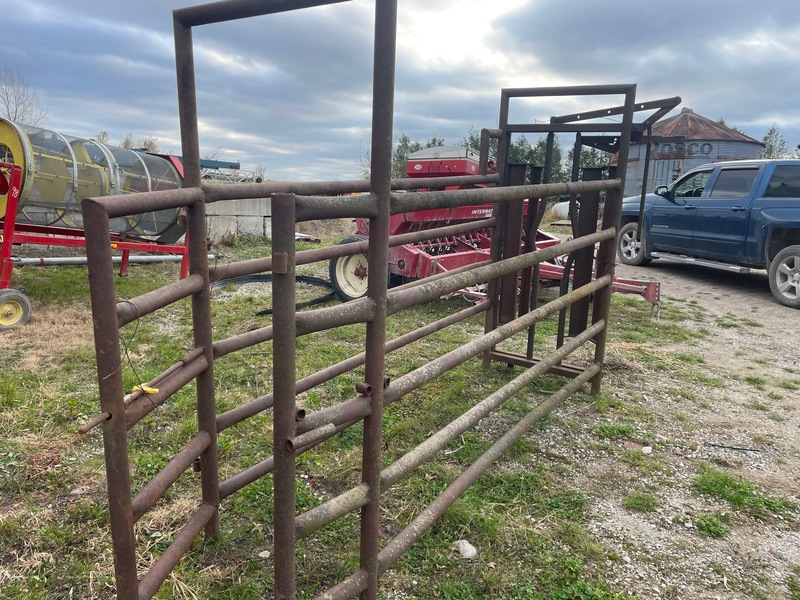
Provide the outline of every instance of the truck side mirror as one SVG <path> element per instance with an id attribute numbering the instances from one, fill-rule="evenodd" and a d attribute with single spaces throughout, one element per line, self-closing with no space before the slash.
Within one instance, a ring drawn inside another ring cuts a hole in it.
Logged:
<path id="1" fill-rule="evenodd" d="M 655 188 L 654 193 L 659 196 L 661 196 L 667 198 L 669 194 L 668 193 L 668 187 L 665 185 L 660 185 Z"/>

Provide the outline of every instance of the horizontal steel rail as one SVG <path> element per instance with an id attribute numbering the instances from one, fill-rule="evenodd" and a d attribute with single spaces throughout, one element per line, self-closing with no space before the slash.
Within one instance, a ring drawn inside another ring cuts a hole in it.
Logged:
<path id="1" fill-rule="evenodd" d="M 202 290 L 204 286 L 203 278 L 196 274 L 192 274 L 185 278 L 134 298 L 117 303 L 117 313 L 120 327 L 121 327 L 168 305 L 190 296 Z"/>
<path id="2" fill-rule="evenodd" d="M 159 210 L 180 208 L 202 202 L 204 193 L 198 188 L 180 188 L 178 189 L 134 193 L 88 199 L 83 201 L 82 205 L 85 212 L 85 207 L 95 204 L 110 218 L 129 216 Z"/>
<path id="3" fill-rule="evenodd" d="M 389 353 L 435 332 L 473 316 L 488 309 L 487 305 L 477 304 L 459 312 L 423 326 L 390 341 L 385 346 L 385 352 Z M 336 377 L 363 365 L 367 354 L 363 352 L 359 354 L 329 366 L 322 370 L 296 381 L 296 393 L 300 394 Z M 217 415 L 217 430 L 221 431 L 244 420 L 272 407 L 273 398 L 271 393 L 255 399 L 248 403 Z"/>
<path id="4" fill-rule="evenodd" d="M 477 479 L 538 421 L 545 416 L 599 373 L 601 368 L 596 364 L 589 365 L 585 372 L 569 382 L 532 410 L 484 453 L 469 467 L 416 518 L 381 550 L 378 557 L 380 574 L 385 573 L 430 527 Z M 345 600 L 354 597 L 366 588 L 366 574 L 361 569 L 326 592 L 317 596 L 317 600 Z"/>
<path id="5" fill-rule="evenodd" d="M 405 455 L 383 470 L 381 474 L 381 491 L 385 492 L 401 479 L 423 464 L 429 462 L 453 440 L 476 424 L 532 382 L 590 340 L 605 327 L 605 322 L 599 321 L 552 353 L 542 358 L 540 362 L 526 371 L 473 407 Z M 296 517 L 295 523 L 298 538 L 304 537 L 335 520 L 361 507 L 367 500 L 367 486 L 361 484 Z M 327 425 L 312 431 L 327 432 L 332 425 Z"/>
<path id="6" fill-rule="evenodd" d="M 611 190 L 620 188 L 620 179 L 609 179 L 598 181 L 584 181 L 471 189 L 419 192 L 409 192 L 402 194 L 392 194 L 391 209 L 393 214 L 441 208 L 451 208 L 489 203 L 509 202 L 531 198 L 545 198 L 553 196 L 579 194 L 583 192 Z"/>
<path id="7" fill-rule="evenodd" d="M 603 276 L 520 317 L 489 332 L 405 375 L 391 382 L 385 393 L 385 399 L 388 404 L 398 399 L 451 369 L 476 356 L 500 342 L 525 329 L 544 318 L 554 314 L 567 307 L 575 301 L 598 291 L 611 283 L 611 277 Z M 369 400 L 362 395 L 337 405 L 307 414 L 297 425 L 297 433 L 303 433 L 330 424 L 337 425 L 366 415 L 369 411 Z"/>
<path id="8" fill-rule="evenodd" d="M 209 364 L 205 355 L 201 355 L 178 369 L 165 378 L 160 384 L 157 392 L 146 392 L 134 400 L 125 410 L 126 427 L 130 429 L 144 417 L 166 401 L 180 389 L 207 369 Z"/>
<path id="9" fill-rule="evenodd" d="M 492 218 L 474 221 L 392 236 L 389 240 L 389 247 L 394 247 L 421 242 L 436 237 L 442 237 L 456 235 L 492 227 L 497 223 Z M 272 256 L 267 257 L 216 265 L 210 268 L 210 280 L 214 282 L 252 274 L 265 272 L 272 270 Z M 300 251 L 296 253 L 296 265 L 303 265 L 368 251 L 368 240 L 363 241 L 341 244 L 315 249 Z"/>
<path id="10" fill-rule="evenodd" d="M 471 286 L 488 281 L 492 278 L 529 268 L 575 250 L 591 246 L 599 241 L 614 239 L 616 230 L 610 229 L 571 240 L 546 248 L 499 261 L 459 273 L 451 272 L 437 280 L 426 279 L 416 286 L 401 290 L 390 290 L 388 294 L 388 313 L 393 314 L 410 307 Z"/>
<path id="11" fill-rule="evenodd" d="M 200 431 L 187 445 L 148 482 L 132 500 L 133 518 L 137 522 L 149 509 L 153 507 L 166 490 L 183 474 L 209 445 L 211 440 L 206 432 Z"/>
<path id="12" fill-rule="evenodd" d="M 349 194 L 368 193 L 370 189 L 370 183 L 367 179 L 366 180 L 304 182 L 290 181 L 268 181 L 261 183 L 237 183 L 233 184 L 203 183 L 204 201 L 208 203 L 233 199 L 248 199 L 268 197 L 276 193 L 291 193 L 303 196 L 323 195 L 328 196 L 341 196 Z M 396 179 L 391 181 L 391 190 L 413 190 L 427 188 L 437 189 L 447 186 L 464 186 L 497 184 L 499 180 L 497 174 L 464 176 Z M 341 202 L 347 198 L 339 198 Z"/>
<path id="13" fill-rule="evenodd" d="M 140 581 L 138 587 L 138 598 L 143 599 L 152 598 L 169 575 L 172 570 L 186 553 L 209 521 L 216 515 L 217 507 L 203 502 L 194 513 L 172 542 Z"/>

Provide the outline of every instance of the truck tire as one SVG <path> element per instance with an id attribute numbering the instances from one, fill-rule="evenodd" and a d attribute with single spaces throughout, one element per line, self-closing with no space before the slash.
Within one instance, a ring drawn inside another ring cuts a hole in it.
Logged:
<path id="1" fill-rule="evenodd" d="M 329 263 L 329 276 L 334 290 L 338 298 L 343 302 L 354 300 L 366 296 L 368 281 L 368 256 L 367 252 L 331 259 Z M 367 236 L 355 235 L 342 239 L 338 244 L 345 244 L 367 240 Z"/>
<path id="2" fill-rule="evenodd" d="M 792 245 L 781 250 L 770 263 L 768 275 L 771 292 L 779 303 L 792 308 L 800 308 L 800 245 Z"/>
<path id="3" fill-rule="evenodd" d="M 621 263 L 626 265 L 637 266 L 644 266 L 652 260 L 644 257 L 643 244 L 638 238 L 638 222 L 632 222 L 624 225 L 620 230 L 617 242 L 617 252 Z M 644 232 L 642 236 L 644 239 Z"/>

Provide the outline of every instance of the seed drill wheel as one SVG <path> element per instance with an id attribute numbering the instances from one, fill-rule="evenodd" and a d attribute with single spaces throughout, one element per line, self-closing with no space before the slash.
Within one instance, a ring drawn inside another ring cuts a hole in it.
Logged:
<path id="1" fill-rule="evenodd" d="M 30 300 L 22 293 L 12 289 L 4 289 L 0 291 L 0 331 L 23 325 L 27 323 L 30 317 L 31 309 Z"/>
<path id="2" fill-rule="evenodd" d="M 367 252 L 332 259 L 329 264 L 329 276 L 335 292 L 339 299 L 344 302 L 361 298 L 367 293 L 368 279 L 368 261 Z M 343 244 L 367 240 L 366 236 L 357 235 L 347 237 L 338 243 Z"/>

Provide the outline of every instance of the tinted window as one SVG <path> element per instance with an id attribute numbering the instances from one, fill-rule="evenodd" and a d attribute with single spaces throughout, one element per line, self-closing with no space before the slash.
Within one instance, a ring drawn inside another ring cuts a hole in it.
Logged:
<path id="1" fill-rule="evenodd" d="M 769 197 L 800 197 L 800 166 L 794 165 L 780 165 L 776 167 L 772 177 L 767 187 L 765 195 Z"/>
<path id="2" fill-rule="evenodd" d="M 728 169 L 720 172 L 709 197 L 712 198 L 739 198 L 747 196 L 755 179 L 758 169 Z"/>

